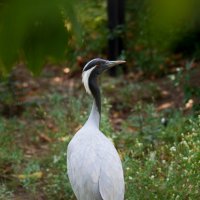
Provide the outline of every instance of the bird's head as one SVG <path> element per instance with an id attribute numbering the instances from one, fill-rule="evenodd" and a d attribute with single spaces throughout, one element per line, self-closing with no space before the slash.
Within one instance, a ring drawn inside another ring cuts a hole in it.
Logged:
<path id="1" fill-rule="evenodd" d="M 98 58 L 95 58 L 87 63 L 84 67 L 82 73 L 82 81 L 85 87 L 87 93 L 92 94 L 92 87 L 97 87 L 95 86 L 96 82 L 96 77 L 102 73 L 103 72 L 110 69 L 111 68 L 116 65 L 117 65 L 127 62 L 125 61 L 120 60 L 116 61 L 111 61 Z"/>

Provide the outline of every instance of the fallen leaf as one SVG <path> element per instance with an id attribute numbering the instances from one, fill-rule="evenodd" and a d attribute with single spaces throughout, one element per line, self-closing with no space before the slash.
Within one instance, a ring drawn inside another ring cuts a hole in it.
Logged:
<path id="1" fill-rule="evenodd" d="M 46 142 L 52 142 L 52 139 L 46 135 L 44 134 L 40 134 L 39 136 L 41 140 L 41 141 Z"/>
<path id="2" fill-rule="evenodd" d="M 193 107 L 194 101 L 193 99 L 189 99 L 187 103 L 185 105 L 186 110 L 187 109 L 191 109 Z"/>
<path id="3" fill-rule="evenodd" d="M 35 172 L 31 174 L 22 174 L 16 175 L 14 176 L 21 180 L 23 180 L 29 178 L 39 179 L 42 178 L 43 174 L 42 172 Z"/>

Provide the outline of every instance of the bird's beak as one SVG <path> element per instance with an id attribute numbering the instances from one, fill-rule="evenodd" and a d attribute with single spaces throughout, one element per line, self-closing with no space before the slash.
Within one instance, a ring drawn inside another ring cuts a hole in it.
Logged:
<path id="1" fill-rule="evenodd" d="M 117 61 L 108 61 L 106 64 L 108 68 L 110 68 L 116 65 L 122 64 L 126 62 L 127 61 L 119 60 Z"/>

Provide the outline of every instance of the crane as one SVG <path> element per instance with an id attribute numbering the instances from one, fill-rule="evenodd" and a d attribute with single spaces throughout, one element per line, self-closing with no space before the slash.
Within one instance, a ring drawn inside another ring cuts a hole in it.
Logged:
<path id="1" fill-rule="evenodd" d="M 99 88 L 97 82 L 97 77 L 103 72 L 118 64 L 126 63 L 123 61 L 110 61 L 98 58 L 96 58 L 88 62 L 84 67 L 82 73 L 82 79 L 86 92 L 93 97 L 93 102 L 91 111 L 88 119 L 81 129 L 76 133 L 68 145 L 67 150 L 67 171 L 69 179 L 77 200 L 124 200 L 124 178 L 122 166 L 120 158 L 113 144 L 99 129 L 101 114 L 101 97 Z"/>

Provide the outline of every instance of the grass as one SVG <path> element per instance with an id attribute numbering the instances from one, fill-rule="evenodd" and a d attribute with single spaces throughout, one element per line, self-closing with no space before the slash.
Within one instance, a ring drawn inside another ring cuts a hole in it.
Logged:
<path id="1" fill-rule="evenodd" d="M 102 82 L 104 90 L 103 107 L 101 129 L 115 144 L 122 158 L 125 175 L 126 187 L 125 200 L 163 199 L 178 200 L 194 200 L 199 198 L 200 178 L 199 168 L 200 154 L 200 117 L 197 113 L 184 116 L 181 110 L 168 109 L 168 123 L 165 127 L 161 122 L 161 118 L 165 116 L 165 112 L 157 112 L 155 105 L 149 100 L 159 97 L 159 91 L 156 86 L 142 83 L 133 83 L 125 84 L 122 80 L 106 79 L 106 82 Z M 46 93 L 41 97 L 43 103 L 27 106 L 25 110 L 21 116 L 7 119 L 0 117 L 0 191 L 0 199 L 28 199 L 46 199 L 50 200 L 59 199 L 75 200 L 66 173 L 66 151 L 67 145 L 75 132 L 84 122 L 87 118 L 90 107 L 91 101 L 84 91 L 79 89 L 78 92 L 68 93 L 60 93 L 56 91 Z M 138 102 L 133 105 L 130 99 L 136 95 Z M 116 126 L 117 123 L 121 124 Z"/>
<path id="2" fill-rule="evenodd" d="M 200 182 L 199 171 L 198 167 L 199 163 L 199 126 L 198 128 L 199 119 L 188 123 L 188 126 L 193 125 L 197 128 L 190 128 L 186 131 L 177 129 L 180 125 L 172 126 L 161 131 L 162 136 L 158 139 L 154 139 L 151 143 L 146 141 L 144 137 L 138 137 L 134 142 L 132 147 L 126 152 L 125 163 L 127 186 L 127 199 L 197 199 L 199 194 L 198 190 Z M 187 124 L 184 119 L 182 126 Z M 172 140 L 170 133 L 175 135 Z"/>

